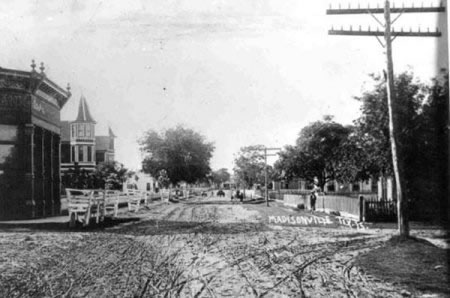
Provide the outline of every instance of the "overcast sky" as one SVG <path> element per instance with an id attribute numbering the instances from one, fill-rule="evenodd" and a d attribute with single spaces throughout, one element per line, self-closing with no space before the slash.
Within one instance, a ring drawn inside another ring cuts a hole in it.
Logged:
<path id="1" fill-rule="evenodd" d="M 28 70 L 32 58 L 45 63 L 48 76 L 63 87 L 70 81 L 73 95 L 62 111 L 62 120 L 74 120 L 81 93 L 86 97 L 93 116 L 97 122 L 97 134 L 106 134 L 109 124 L 118 137 L 116 141 L 116 159 L 131 168 L 138 169 L 140 159 L 137 140 L 148 129 L 161 129 L 183 124 L 198 131 L 215 144 L 216 148 L 212 162 L 213 170 L 222 167 L 232 168 L 234 155 L 242 146 L 261 144 L 280 147 L 293 143 L 302 127 L 326 114 L 333 114 L 338 122 L 348 124 L 359 115 L 359 106 L 352 97 L 359 95 L 368 86 L 368 73 L 379 73 L 384 67 L 383 49 L 374 37 L 345 37 L 327 36 L 327 30 L 331 25 L 357 28 L 359 24 L 376 28 L 377 22 L 369 16 L 325 16 L 329 1 L 269 0 L 91 0 L 87 1 L 75 0 L 18 1 L 0 0 L 0 31 L 2 42 L 0 49 L 0 66 Z M 437 64 L 438 49 L 446 53 L 443 41 L 435 38 L 397 38 L 394 43 L 395 72 L 411 69 L 421 80 L 427 80 L 435 75 L 440 66 L 446 65 L 448 59 L 444 58 Z M 437 15 L 403 15 L 393 27 L 436 29 Z M 401 3 L 421 5 L 422 1 L 394 1 L 399 7 Z M 367 6 L 368 1 L 351 1 L 363 5 Z M 383 1 L 369 1 L 373 6 Z"/>

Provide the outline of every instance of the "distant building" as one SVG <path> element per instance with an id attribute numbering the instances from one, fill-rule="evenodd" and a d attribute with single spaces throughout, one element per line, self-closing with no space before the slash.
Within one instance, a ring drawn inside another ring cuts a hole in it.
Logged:
<path id="1" fill-rule="evenodd" d="M 377 192 L 377 185 L 376 181 L 369 179 L 365 181 L 357 181 L 353 183 L 340 183 L 336 181 L 330 181 L 325 184 L 323 191 L 327 193 L 332 192 L 348 193 L 355 192 L 368 193 L 373 192 Z M 313 189 L 313 183 L 300 178 L 296 178 L 289 181 L 279 182 L 274 182 L 274 189 L 287 189 L 304 191 L 308 191 Z"/>
<path id="2" fill-rule="evenodd" d="M 153 192 L 158 191 L 159 187 L 158 182 L 149 174 L 147 174 L 141 171 L 138 171 L 123 184 L 123 190 L 125 191 L 128 189 L 135 189 L 143 191 L 151 191 Z"/>
<path id="3" fill-rule="evenodd" d="M 110 128 L 108 136 L 96 136 L 96 131 L 95 127 L 96 123 L 91 114 L 85 97 L 83 95 L 80 99 L 77 116 L 75 120 L 70 122 L 66 121 L 61 121 L 61 171 L 66 171 L 77 166 L 81 169 L 92 171 L 99 162 L 113 162 L 115 153 L 114 146 L 114 138 L 116 137 Z"/>
<path id="4" fill-rule="evenodd" d="M 114 140 L 116 137 L 112 131 L 110 127 L 109 129 L 108 136 L 96 136 L 95 145 L 96 158 L 96 162 L 97 164 L 101 162 L 111 162 L 115 160 L 115 155 Z"/>

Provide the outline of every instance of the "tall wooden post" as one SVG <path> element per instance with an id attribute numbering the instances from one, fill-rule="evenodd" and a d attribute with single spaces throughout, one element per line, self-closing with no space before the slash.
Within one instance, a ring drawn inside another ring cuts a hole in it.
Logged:
<path id="1" fill-rule="evenodd" d="M 377 29 L 372 31 L 370 27 L 366 30 L 360 28 L 353 31 L 351 26 L 349 30 L 332 28 L 329 32 L 330 35 L 365 36 L 375 36 L 382 46 L 386 48 L 387 70 L 386 79 L 388 103 L 389 125 L 390 140 L 395 180 L 396 180 L 397 203 L 398 221 L 398 229 L 400 237 L 404 238 L 409 236 L 409 231 L 406 200 L 402 197 L 402 182 L 401 178 L 403 174 L 401 163 L 399 167 L 399 163 L 395 131 L 394 110 L 393 110 L 395 101 L 394 78 L 392 52 L 392 41 L 397 37 L 440 37 L 442 34 L 437 28 L 435 32 L 429 30 L 425 31 L 415 31 L 409 30 L 409 32 L 403 30 L 397 31 L 392 30 L 391 25 L 404 13 L 445 13 L 446 9 L 441 3 L 439 6 L 419 7 L 410 7 L 390 8 L 390 0 L 386 0 L 383 9 L 379 8 L 362 8 L 358 6 L 358 8 L 346 8 L 342 9 L 339 4 L 339 9 L 328 9 L 326 14 L 336 15 L 370 14 L 380 25 L 384 27 L 384 32 Z M 384 24 L 374 15 L 383 13 L 385 21 Z M 391 22 L 391 12 L 399 15 Z M 384 36 L 384 44 L 378 37 Z"/>
<path id="2" fill-rule="evenodd" d="M 389 132 L 393 167 L 396 184 L 398 223 L 398 229 L 401 237 L 409 237 L 409 228 L 407 218 L 407 212 L 406 202 L 403 197 L 402 188 L 402 184 L 399 166 L 399 162 L 397 152 L 397 142 L 395 132 L 394 114 L 393 112 L 395 100 L 394 73 L 393 69 L 392 48 L 391 28 L 390 7 L 389 0 L 386 0 L 384 8 L 385 28 L 385 34 L 384 36 L 386 48 L 387 72 L 387 96 L 389 120 Z"/>
<path id="3" fill-rule="evenodd" d="M 268 193 L 268 185 L 267 168 L 267 148 L 264 148 L 265 167 L 265 191 L 266 205 L 269 206 Z"/>

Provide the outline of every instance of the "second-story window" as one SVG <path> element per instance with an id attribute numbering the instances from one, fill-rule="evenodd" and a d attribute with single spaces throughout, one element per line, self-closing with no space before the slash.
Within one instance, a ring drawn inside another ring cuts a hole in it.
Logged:
<path id="1" fill-rule="evenodd" d="M 78 128 L 78 137 L 84 137 L 84 124 L 77 124 Z"/>
<path id="2" fill-rule="evenodd" d="M 87 137 L 91 137 L 91 126 L 90 124 L 86 124 L 85 126 L 86 130 L 86 132 L 85 136 Z"/>
<path id="3" fill-rule="evenodd" d="M 72 137 L 76 137 L 76 125 L 72 124 L 71 125 L 71 133 Z"/>

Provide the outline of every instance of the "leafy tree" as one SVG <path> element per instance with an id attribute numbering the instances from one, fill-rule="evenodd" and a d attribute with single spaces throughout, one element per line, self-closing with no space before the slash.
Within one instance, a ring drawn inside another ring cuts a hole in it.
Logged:
<path id="1" fill-rule="evenodd" d="M 94 171 L 87 171 L 81 168 L 77 165 L 62 174 L 61 180 L 62 184 L 65 188 L 90 189 L 112 189 L 121 190 L 123 183 L 134 173 L 128 171 L 123 165 L 117 162 L 107 162 L 103 163 L 99 163 Z"/>
<path id="2" fill-rule="evenodd" d="M 426 219 L 436 219 L 436 215 L 441 215 L 440 218 L 445 219 L 448 215 L 445 211 L 447 210 L 448 186 L 448 154 L 449 150 L 448 128 L 449 110 L 448 73 L 439 78 L 434 80 L 432 85 L 427 88 L 427 98 L 419 111 L 419 119 L 414 139 L 416 150 L 410 152 L 410 156 L 408 160 L 408 169 L 406 178 L 410 181 L 409 185 L 412 208 L 415 212 L 413 215 L 417 218 Z"/>
<path id="3" fill-rule="evenodd" d="M 109 189 L 118 190 L 122 190 L 123 184 L 126 180 L 134 175 L 134 172 L 130 172 L 125 168 L 123 164 L 116 162 L 104 162 L 98 164 L 94 173 L 93 174 L 95 178 L 96 188 Z"/>
<path id="4" fill-rule="evenodd" d="M 233 170 L 235 176 L 238 181 L 246 186 L 251 187 L 255 184 L 259 184 L 263 185 L 265 182 L 265 174 L 264 147 L 263 145 L 253 145 L 240 148 L 240 151 L 238 152 L 234 162 L 235 166 Z M 272 166 L 268 165 L 267 170 L 269 179 L 273 179 L 275 177 L 275 173 Z"/>
<path id="5" fill-rule="evenodd" d="M 159 171 L 158 179 L 157 177 L 158 183 L 159 185 L 164 188 L 168 188 L 170 184 L 170 180 L 167 174 L 167 171 L 163 169 Z"/>
<path id="6" fill-rule="evenodd" d="M 323 121 L 317 121 L 310 124 L 301 130 L 294 146 L 286 146 L 280 154 L 280 158 L 275 165 L 279 173 L 282 172 L 287 180 L 295 177 L 302 178 L 312 183 L 316 176 L 319 182 L 319 186 L 323 188 L 328 181 L 334 180 L 338 180 L 342 178 L 342 167 L 341 158 L 343 153 L 341 151 L 352 129 L 351 127 L 346 127 L 333 121 L 332 117 L 326 116 Z"/>
<path id="7" fill-rule="evenodd" d="M 399 168 L 401 176 L 404 196 L 409 205 L 418 211 L 414 214 L 416 218 L 427 216 L 431 218 L 442 205 L 438 202 L 448 194 L 446 187 L 448 156 L 448 132 L 447 128 L 448 120 L 448 75 L 439 80 L 434 80 L 432 86 L 426 86 L 415 79 L 412 73 L 406 72 L 399 75 L 395 78 L 396 101 L 394 105 L 394 122 L 396 129 Z M 361 102 L 361 117 L 355 121 L 355 144 L 362 149 L 363 154 L 352 160 L 347 159 L 348 164 L 352 164 L 358 170 L 374 177 L 385 176 L 393 176 L 392 161 L 389 139 L 387 100 L 385 82 L 381 76 L 372 76 L 375 82 L 373 89 L 366 91 L 362 96 L 355 98 Z"/>
<path id="8" fill-rule="evenodd" d="M 89 189 L 97 188 L 98 183 L 93 173 L 80 168 L 76 163 L 73 168 L 69 168 L 67 171 L 62 173 L 61 178 L 62 187 L 66 188 Z"/>
<path id="9" fill-rule="evenodd" d="M 150 174 L 155 177 L 159 176 L 161 170 L 165 170 L 171 183 L 176 184 L 182 181 L 189 183 L 193 183 L 204 178 L 211 171 L 209 163 L 214 149 L 213 143 L 207 142 L 203 136 L 194 130 L 176 126 L 178 127 L 163 131 L 159 133 L 153 130 L 148 131 L 139 142 L 142 150 L 151 153 L 143 160 L 143 171 Z"/>
<path id="10" fill-rule="evenodd" d="M 354 121 L 359 146 L 366 152 L 365 157 L 359 161 L 359 166 L 361 171 L 365 171 L 376 177 L 393 174 L 389 135 L 389 125 L 387 99 L 386 87 L 386 83 L 383 77 L 372 75 L 374 82 L 374 88 L 365 92 L 361 97 L 355 99 L 361 102 L 361 117 Z M 413 76 L 410 72 L 405 72 L 396 77 L 395 82 L 396 101 L 394 104 L 394 124 L 397 130 L 396 134 L 400 161 L 402 165 L 409 161 L 410 153 L 416 151 L 414 140 L 418 126 L 420 122 L 419 112 L 425 97 L 425 90 L 423 85 L 415 81 Z M 401 166 L 403 174 L 405 168 Z"/>
<path id="11" fill-rule="evenodd" d="M 222 168 L 218 170 L 212 172 L 211 179 L 214 184 L 219 185 L 224 182 L 229 181 L 231 176 L 227 169 L 226 168 Z"/>

